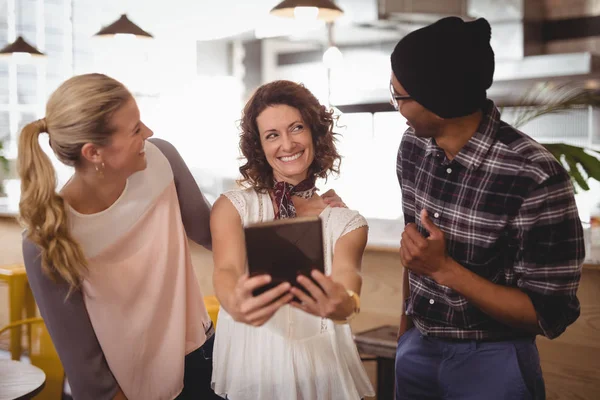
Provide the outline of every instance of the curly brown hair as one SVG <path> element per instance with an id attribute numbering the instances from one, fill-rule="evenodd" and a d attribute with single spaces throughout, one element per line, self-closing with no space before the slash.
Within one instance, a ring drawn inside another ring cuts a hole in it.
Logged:
<path id="1" fill-rule="evenodd" d="M 259 192 L 273 188 L 273 169 L 268 163 L 261 144 L 257 122 L 257 118 L 267 107 L 275 105 L 287 105 L 296 109 L 300 112 L 303 121 L 310 129 L 315 150 L 314 160 L 309 168 L 308 175 L 317 178 L 327 178 L 330 172 L 338 173 L 341 160 L 335 145 L 336 139 L 333 131 L 335 118 L 332 111 L 323 106 L 311 92 L 301 84 L 285 80 L 280 80 L 265 84 L 258 88 L 246 104 L 243 111 L 240 126 L 240 148 L 246 163 L 239 168 L 243 178 L 239 183 L 256 188 Z"/>

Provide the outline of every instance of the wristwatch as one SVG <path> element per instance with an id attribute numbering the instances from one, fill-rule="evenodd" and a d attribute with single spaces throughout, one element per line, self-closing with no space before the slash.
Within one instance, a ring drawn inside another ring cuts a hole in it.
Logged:
<path id="1" fill-rule="evenodd" d="M 334 320 L 332 319 L 333 322 L 337 324 L 346 324 L 350 322 L 360 311 L 360 298 L 358 294 L 353 291 L 348 289 L 347 292 L 350 297 L 353 301 L 354 304 L 354 308 L 351 314 L 344 319 L 342 320 Z"/>

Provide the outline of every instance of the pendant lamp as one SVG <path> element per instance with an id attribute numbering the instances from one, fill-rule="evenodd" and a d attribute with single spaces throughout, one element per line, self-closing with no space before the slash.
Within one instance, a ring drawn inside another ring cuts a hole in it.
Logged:
<path id="1" fill-rule="evenodd" d="M 331 0 L 284 0 L 276 6 L 269 13 L 276 16 L 300 19 L 304 18 L 322 20 L 327 22 L 331 22 L 343 15 L 343 11 Z"/>
<path id="2" fill-rule="evenodd" d="M 120 18 L 111 24 L 103 28 L 93 36 L 104 36 L 127 35 L 133 35 L 137 37 L 146 38 L 154 38 L 151 34 L 147 32 L 142 29 L 137 25 L 127 18 L 126 14 L 122 14 Z"/>
<path id="3" fill-rule="evenodd" d="M 0 56 L 10 56 L 16 54 L 28 54 L 32 56 L 41 57 L 45 57 L 46 55 L 33 46 L 28 43 L 20 36 L 13 42 L 7 45 L 4 48 L 0 49 Z"/>

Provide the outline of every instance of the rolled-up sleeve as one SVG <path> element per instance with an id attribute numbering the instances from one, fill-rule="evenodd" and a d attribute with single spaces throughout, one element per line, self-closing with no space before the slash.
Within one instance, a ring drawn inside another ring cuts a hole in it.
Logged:
<path id="1" fill-rule="evenodd" d="M 575 201 L 573 188 L 568 174 L 564 171 L 550 177 L 533 189 L 523 203 L 514 222 L 519 242 L 515 267 L 515 271 L 519 276 L 518 285 L 530 298 L 537 314 L 539 325 L 545 336 L 552 339 L 557 337 L 580 316 L 580 305 L 576 294 L 580 283 L 582 265 L 585 257 L 583 231 Z"/>

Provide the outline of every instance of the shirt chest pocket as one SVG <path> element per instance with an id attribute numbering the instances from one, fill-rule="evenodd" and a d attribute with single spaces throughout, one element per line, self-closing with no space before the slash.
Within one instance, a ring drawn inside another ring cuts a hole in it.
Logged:
<path id="1" fill-rule="evenodd" d="M 452 258 L 461 264 L 479 275 L 495 281 L 499 271 L 504 268 L 510 252 L 509 245 L 511 241 L 508 226 L 508 216 L 491 214 L 478 210 L 476 206 L 460 217 L 450 220 L 450 227 L 446 231 L 450 233 L 447 237 L 447 249 Z"/>

